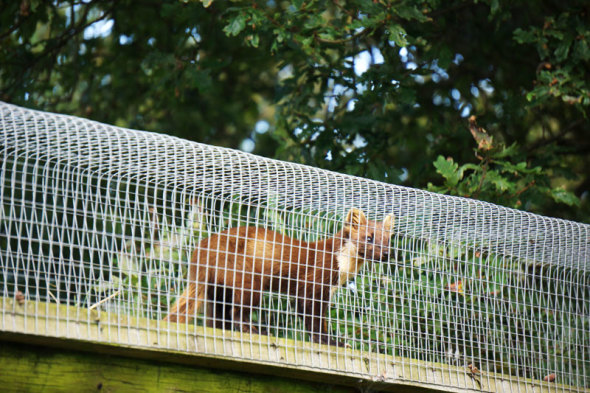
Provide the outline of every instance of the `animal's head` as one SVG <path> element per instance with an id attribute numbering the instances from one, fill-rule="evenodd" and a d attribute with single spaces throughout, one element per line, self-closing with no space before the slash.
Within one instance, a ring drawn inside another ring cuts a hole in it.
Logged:
<path id="1" fill-rule="evenodd" d="M 392 235 L 394 223 L 394 219 L 392 215 L 386 216 L 382 222 L 369 220 L 361 210 L 354 208 L 347 213 L 344 227 L 345 235 L 356 247 L 358 251 L 358 256 L 368 260 L 385 261 L 389 259 L 390 241 Z"/>

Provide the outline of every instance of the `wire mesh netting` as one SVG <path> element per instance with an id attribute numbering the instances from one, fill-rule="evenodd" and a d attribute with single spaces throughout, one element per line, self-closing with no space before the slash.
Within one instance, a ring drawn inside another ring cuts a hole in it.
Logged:
<path id="1" fill-rule="evenodd" d="M 433 386 L 485 390 L 526 390 L 535 386 L 557 386 L 566 392 L 590 389 L 590 226 L 521 212 L 469 199 L 450 197 L 348 176 L 147 132 L 127 130 L 73 117 L 39 112 L 0 103 L 0 200 L 0 330 L 170 350 L 339 373 L 380 382 L 420 382 Z"/>

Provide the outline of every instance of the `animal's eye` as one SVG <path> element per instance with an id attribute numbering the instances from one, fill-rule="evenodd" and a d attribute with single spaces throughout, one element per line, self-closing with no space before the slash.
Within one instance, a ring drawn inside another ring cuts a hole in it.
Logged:
<path id="1" fill-rule="evenodd" d="M 368 243 L 372 243 L 373 241 L 374 240 L 372 235 L 370 235 L 366 237 L 366 242 Z"/>

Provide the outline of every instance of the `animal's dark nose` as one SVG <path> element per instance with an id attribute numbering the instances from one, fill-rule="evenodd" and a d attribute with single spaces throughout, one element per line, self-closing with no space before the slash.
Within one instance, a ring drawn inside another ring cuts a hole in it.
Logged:
<path id="1" fill-rule="evenodd" d="M 382 261 L 386 261 L 389 260 L 389 250 L 383 250 L 381 259 Z"/>

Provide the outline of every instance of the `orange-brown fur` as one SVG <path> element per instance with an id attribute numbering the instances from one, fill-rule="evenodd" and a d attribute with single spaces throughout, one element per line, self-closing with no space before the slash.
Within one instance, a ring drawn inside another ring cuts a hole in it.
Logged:
<path id="1" fill-rule="evenodd" d="M 291 294 L 297 301 L 297 312 L 303 317 L 306 328 L 311 334 L 313 341 L 337 345 L 341 343 L 328 337 L 325 315 L 328 308 L 332 289 L 343 284 L 356 274 L 366 260 L 384 260 L 388 257 L 393 218 L 388 216 L 381 222 L 367 220 L 363 212 L 352 208 L 347 215 L 343 229 L 331 238 L 311 243 L 303 242 L 264 228 L 250 227 L 231 228 L 201 241 L 192 254 L 188 277 L 188 286 L 170 310 L 166 320 L 177 322 L 186 322 L 194 317 L 205 301 L 213 303 L 216 308 L 207 310 L 210 318 L 212 312 L 226 315 L 215 324 L 219 327 L 227 327 L 233 324 L 244 332 L 257 331 L 249 322 L 250 310 L 260 304 L 262 292 L 267 290 Z"/>

